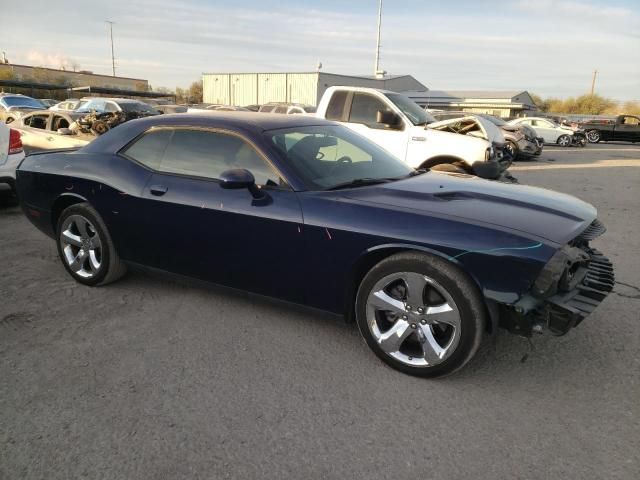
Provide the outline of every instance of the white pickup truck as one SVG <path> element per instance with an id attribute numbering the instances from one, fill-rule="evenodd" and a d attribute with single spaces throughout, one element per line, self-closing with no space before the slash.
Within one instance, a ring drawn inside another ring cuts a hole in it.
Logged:
<path id="1" fill-rule="evenodd" d="M 399 93 L 369 88 L 336 86 L 327 89 L 318 106 L 316 116 L 339 122 L 371 140 L 414 168 L 426 168 L 472 174 L 489 179 L 503 178 L 511 162 L 510 156 L 504 154 L 504 137 L 498 128 L 486 119 L 472 116 L 442 121 L 438 121 L 409 98 Z"/>

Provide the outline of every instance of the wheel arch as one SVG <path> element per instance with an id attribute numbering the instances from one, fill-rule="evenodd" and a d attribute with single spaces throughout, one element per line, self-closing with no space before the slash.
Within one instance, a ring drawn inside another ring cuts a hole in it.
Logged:
<path id="1" fill-rule="evenodd" d="M 62 212 L 67 208 L 73 205 L 81 203 L 88 203 L 88 200 L 84 197 L 80 195 L 73 193 L 63 193 L 55 200 L 52 206 L 51 213 L 51 221 L 52 231 L 57 235 L 57 228 L 58 220 Z"/>
<path id="2" fill-rule="evenodd" d="M 442 164 L 452 164 L 457 166 L 463 169 L 468 172 L 472 173 L 469 166 L 465 160 L 459 157 L 451 155 L 442 155 L 433 157 L 426 160 L 421 164 L 419 168 L 430 168 Z"/>
<path id="3" fill-rule="evenodd" d="M 461 263 L 456 259 L 438 250 L 418 245 L 399 243 L 394 243 L 375 246 L 363 252 L 351 268 L 347 282 L 344 308 L 346 321 L 350 323 L 355 321 L 355 300 L 360 285 L 366 274 L 377 264 L 381 261 L 397 253 L 410 252 L 417 252 L 436 256 L 456 266 L 463 274 L 467 276 L 478 289 L 485 305 L 487 316 L 490 320 L 485 327 L 489 333 L 494 333 L 497 322 L 494 318 L 494 314 L 489 303 L 482 293 L 482 288 L 476 276 L 463 267 Z"/>

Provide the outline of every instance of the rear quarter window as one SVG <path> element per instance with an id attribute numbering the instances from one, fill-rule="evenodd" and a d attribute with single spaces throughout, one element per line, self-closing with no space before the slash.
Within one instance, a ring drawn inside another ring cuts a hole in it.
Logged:
<path id="1" fill-rule="evenodd" d="M 164 130 L 150 131 L 139 138 L 132 144 L 125 148 L 122 153 L 128 157 L 154 170 L 158 170 L 165 151 L 173 135 L 173 130 Z"/>

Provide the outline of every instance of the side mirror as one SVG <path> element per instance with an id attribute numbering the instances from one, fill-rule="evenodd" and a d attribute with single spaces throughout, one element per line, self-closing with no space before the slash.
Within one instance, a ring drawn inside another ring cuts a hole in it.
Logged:
<path id="1" fill-rule="evenodd" d="M 73 135 L 74 133 L 73 131 L 68 128 L 59 128 L 57 131 L 58 134 L 63 135 Z"/>
<path id="2" fill-rule="evenodd" d="M 255 179 L 252 173 L 245 169 L 232 169 L 224 171 L 220 176 L 221 187 L 227 189 L 236 189 L 249 188 L 255 185 Z"/>
<path id="3" fill-rule="evenodd" d="M 401 125 L 401 120 L 399 116 L 395 113 L 390 111 L 384 111 L 378 110 L 376 114 L 376 123 L 384 125 L 393 128 L 397 128 Z"/>
<path id="4" fill-rule="evenodd" d="M 247 188 L 254 199 L 251 203 L 257 206 L 270 203 L 270 198 L 268 194 L 260 189 L 255 183 L 255 179 L 253 175 L 249 170 L 243 169 L 232 169 L 224 171 L 220 176 L 221 187 L 227 189 L 238 189 Z"/>

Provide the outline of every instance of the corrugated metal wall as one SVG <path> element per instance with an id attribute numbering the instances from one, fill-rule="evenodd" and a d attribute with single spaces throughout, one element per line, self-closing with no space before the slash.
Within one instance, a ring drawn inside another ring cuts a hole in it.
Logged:
<path id="1" fill-rule="evenodd" d="M 203 76 L 203 101 L 207 103 L 228 104 L 230 96 L 229 87 L 229 74 L 207 74 Z"/>
<path id="2" fill-rule="evenodd" d="M 318 74 L 314 73 L 293 73 L 288 75 L 288 101 L 294 103 L 299 103 L 311 105 L 317 105 Z"/>
<path id="3" fill-rule="evenodd" d="M 317 73 L 240 73 L 238 74 L 203 74 L 203 101 L 207 103 L 214 103 L 236 105 L 264 104 L 270 102 L 288 102 L 301 103 L 313 105 L 317 105 Z"/>
<path id="4" fill-rule="evenodd" d="M 426 87 L 410 76 L 406 76 L 395 78 L 377 79 L 324 73 L 308 72 L 310 73 L 265 73 L 203 74 L 203 101 L 209 103 L 218 103 L 236 105 L 264 104 L 270 102 L 287 102 L 317 105 L 320 99 L 327 88 L 333 86 L 354 86 L 378 88 L 384 88 L 395 91 L 416 90 L 426 90 Z"/>

